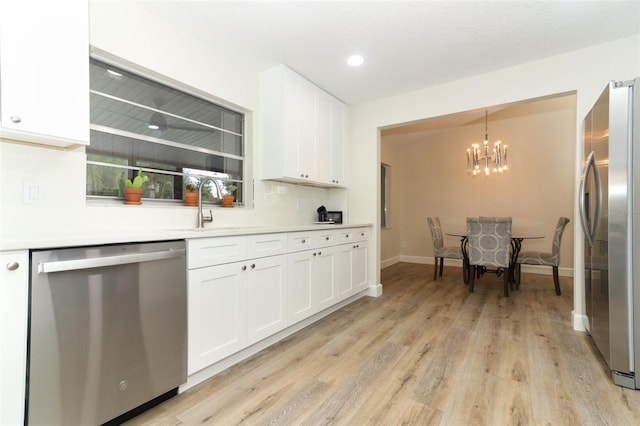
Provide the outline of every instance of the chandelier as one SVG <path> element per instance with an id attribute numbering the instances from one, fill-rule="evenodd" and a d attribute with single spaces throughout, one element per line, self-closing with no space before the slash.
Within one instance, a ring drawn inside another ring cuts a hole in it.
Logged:
<path id="1" fill-rule="evenodd" d="M 494 143 L 492 148 L 489 147 L 488 128 L 488 112 L 485 110 L 485 139 L 482 147 L 478 144 L 472 144 L 471 148 L 467 150 L 467 171 L 475 175 L 482 173 L 489 175 L 491 171 L 499 173 L 506 171 L 508 167 L 507 160 L 507 146 L 498 141 Z"/>

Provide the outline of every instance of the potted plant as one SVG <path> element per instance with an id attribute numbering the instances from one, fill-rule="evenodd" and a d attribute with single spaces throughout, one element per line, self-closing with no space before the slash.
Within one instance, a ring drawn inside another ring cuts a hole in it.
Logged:
<path id="1" fill-rule="evenodd" d="M 136 177 L 132 180 L 128 178 L 125 182 L 125 186 L 123 189 L 124 199 L 125 197 L 124 205 L 138 205 L 142 204 L 141 200 L 143 192 L 144 191 L 142 187 L 144 183 L 148 180 L 148 176 L 143 176 L 140 168 Z"/>
<path id="2" fill-rule="evenodd" d="M 235 195 L 232 193 L 237 189 L 237 185 L 233 182 L 228 180 L 223 182 L 224 187 L 226 195 L 223 195 L 222 200 L 222 207 L 228 208 L 233 207 L 233 203 L 235 199 Z"/>
<path id="3" fill-rule="evenodd" d="M 185 191 L 186 191 L 184 195 L 185 203 L 186 206 L 198 206 L 198 190 L 197 186 L 193 183 L 188 183 L 185 187 Z"/>

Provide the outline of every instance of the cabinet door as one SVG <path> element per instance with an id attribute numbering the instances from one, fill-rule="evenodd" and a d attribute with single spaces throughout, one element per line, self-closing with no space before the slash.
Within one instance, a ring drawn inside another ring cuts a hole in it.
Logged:
<path id="1" fill-rule="evenodd" d="M 367 288 L 368 284 L 368 241 L 362 241 L 355 243 L 353 251 L 352 278 L 353 285 L 356 293 Z"/>
<path id="2" fill-rule="evenodd" d="M 355 293 L 352 274 L 354 250 L 353 244 L 342 244 L 337 247 L 336 284 L 337 284 L 338 300 L 339 301 L 346 299 Z"/>
<path id="3" fill-rule="evenodd" d="M 346 134 L 347 110 L 346 105 L 332 98 L 330 108 L 330 150 L 329 154 L 330 170 L 329 183 L 341 186 L 346 186 L 347 184 L 345 169 L 347 153 L 346 146 Z"/>
<path id="4" fill-rule="evenodd" d="M 288 284 L 287 288 L 288 296 L 288 325 L 291 325 L 313 314 L 313 288 L 314 276 L 313 262 L 315 251 L 310 250 L 288 254 L 287 257 L 287 266 Z"/>
<path id="5" fill-rule="evenodd" d="M 299 129 L 302 111 L 299 107 L 299 87 L 298 80 L 292 75 L 286 72 L 282 72 L 283 95 L 283 109 L 282 116 L 278 119 L 282 121 L 282 141 L 278 140 L 273 140 L 273 144 L 282 144 L 283 157 L 281 166 L 283 175 L 291 177 L 304 177 L 304 171 L 301 161 L 299 133 Z"/>
<path id="6" fill-rule="evenodd" d="M 314 87 L 287 69 L 283 69 L 282 73 L 283 93 L 283 115 L 281 119 L 283 128 L 282 142 L 276 141 L 276 143 L 284 143 L 283 152 L 284 163 L 282 167 L 284 176 L 303 181 L 313 179 L 315 172 L 315 97 Z"/>
<path id="7" fill-rule="evenodd" d="M 269 336 L 285 328 L 287 324 L 287 294 L 286 281 L 287 277 L 285 272 L 286 256 L 281 255 L 247 261 L 248 267 L 248 297 L 247 301 L 248 329 L 248 344 L 252 344 Z"/>
<path id="8" fill-rule="evenodd" d="M 1 1 L 0 6 L 0 85 L 1 119 L 0 136 L 15 139 L 60 146 L 89 143 L 89 73 L 88 0 L 23 0 L 18 1 Z"/>
<path id="9" fill-rule="evenodd" d="M 301 166 L 301 176 L 306 180 L 318 181 L 316 166 L 316 158 L 315 145 L 316 141 L 315 134 L 316 129 L 315 124 L 315 88 L 303 80 L 299 82 L 298 106 L 300 113 L 299 118 L 298 143 L 298 161 Z"/>
<path id="10" fill-rule="evenodd" d="M 188 274 L 189 293 L 188 298 L 189 331 L 188 342 L 189 349 L 188 373 L 192 374 L 242 349 L 246 346 L 247 314 L 247 277 L 246 262 L 237 262 L 228 264 L 191 270 Z"/>
<path id="11" fill-rule="evenodd" d="M 316 94 L 316 109 L 315 132 L 315 152 L 314 156 L 316 169 L 316 173 L 314 180 L 320 182 L 330 182 L 330 176 L 331 172 L 330 168 L 331 136 L 331 110 L 332 98 L 327 94 L 318 90 Z"/>
<path id="12" fill-rule="evenodd" d="M 25 250 L 17 252 L 6 252 L 0 253 L 0 425 L 14 425 L 23 424 L 25 395 L 28 295 L 28 254 Z"/>
<path id="13" fill-rule="evenodd" d="M 315 282 L 313 286 L 314 292 L 315 312 L 318 312 L 335 304 L 338 299 L 336 282 L 337 272 L 337 248 L 334 246 L 319 249 L 314 259 L 314 266 L 315 272 L 314 274 Z"/>

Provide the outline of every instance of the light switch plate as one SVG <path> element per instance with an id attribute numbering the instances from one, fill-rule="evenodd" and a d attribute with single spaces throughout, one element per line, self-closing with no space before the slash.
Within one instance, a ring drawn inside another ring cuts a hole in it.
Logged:
<path id="1" fill-rule="evenodd" d="M 41 183 L 28 181 L 24 181 L 23 190 L 23 204 L 43 204 L 44 191 Z"/>

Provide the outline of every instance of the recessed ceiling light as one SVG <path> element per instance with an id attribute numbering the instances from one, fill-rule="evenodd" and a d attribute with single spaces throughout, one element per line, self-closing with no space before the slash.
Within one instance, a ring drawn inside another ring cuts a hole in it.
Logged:
<path id="1" fill-rule="evenodd" d="M 148 127 L 149 129 L 154 130 L 158 130 L 159 128 L 159 126 L 154 124 L 149 124 Z"/>
<path id="2" fill-rule="evenodd" d="M 362 65 L 364 61 L 364 58 L 360 55 L 351 55 L 347 60 L 348 65 L 355 67 Z"/>

